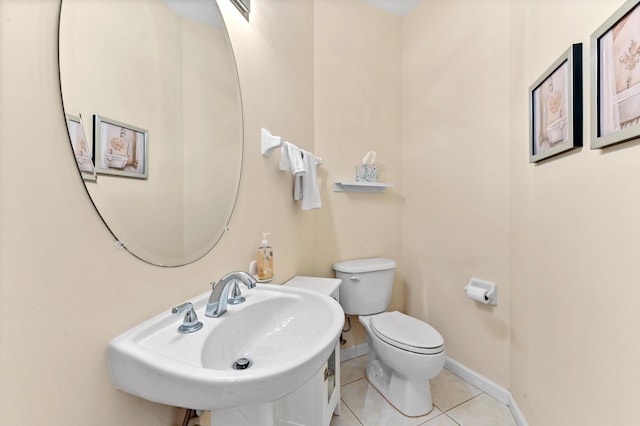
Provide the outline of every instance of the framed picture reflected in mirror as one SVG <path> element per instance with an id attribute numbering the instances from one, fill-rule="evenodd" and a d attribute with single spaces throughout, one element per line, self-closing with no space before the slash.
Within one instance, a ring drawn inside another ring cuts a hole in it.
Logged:
<path id="1" fill-rule="evenodd" d="M 146 179 L 148 176 L 148 131 L 134 126 L 100 116 L 94 114 L 94 146 L 96 173 L 107 174 Z"/>
<path id="2" fill-rule="evenodd" d="M 81 116 L 77 116 L 70 114 L 65 114 L 69 136 L 79 172 L 84 180 L 92 181 L 96 181 L 96 171 L 94 165 L 92 153 L 90 149 L 90 145 L 87 140 Z"/>

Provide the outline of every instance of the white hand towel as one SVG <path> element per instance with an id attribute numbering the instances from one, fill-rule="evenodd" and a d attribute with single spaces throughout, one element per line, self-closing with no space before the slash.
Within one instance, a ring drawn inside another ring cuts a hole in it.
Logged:
<path id="1" fill-rule="evenodd" d="M 303 160 L 306 172 L 302 177 L 302 210 L 316 209 L 321 207 L 321 200 L 317 177 L 317 166 L 322 164 L 322 159 L 309 152 L 302 150 Z"/>
<path id="2" fill-rule="evenodd" d="M 302 151 L 296 146 L 288 142 L 283 142 L 281 148 L 281 156 L 279 168 L 282 171 L 290 171 L 294 177 L 294 191 L 293 198 L 297 201 L 302 200 L 303 195 L 302 184 L 302 176 L 306 174 L 306 171 L 302 156 Z"/>
<path id="3" fill-rule="evenodd" d="M 297 176 L 305 173 L 306 169 L 302 157 L 302 151 L 295 145 L 288 142 L 283 142 L 281 146 L 281 157 L 279 166 L 279 170 L 284 171 L 290 171 L 292 175 Z"/>

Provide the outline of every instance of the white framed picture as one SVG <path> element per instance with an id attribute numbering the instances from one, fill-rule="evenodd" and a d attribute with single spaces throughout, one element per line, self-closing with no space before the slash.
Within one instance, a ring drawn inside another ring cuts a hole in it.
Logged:
<path id="1" fill-rule="evenodd" d="M 92 181 L 96 181 L 96 171 L 94 165 L 92 153 L 89 147 L 90 145 L 87 140 L 83 124 L 81 117 L 69 114 L 65 114 L 66 118 L 68 132 L 78 169 L 83 179 Z"/>

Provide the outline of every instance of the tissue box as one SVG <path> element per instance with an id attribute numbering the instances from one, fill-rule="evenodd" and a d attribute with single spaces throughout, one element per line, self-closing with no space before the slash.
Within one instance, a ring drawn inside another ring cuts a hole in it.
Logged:
<path id="1" fill-rule="evenodd" d="M 378 182 L 378 173 L 376 164 L 370 165 L 362 164 L 357 166 L 356 171 L 356 182 Z"/>

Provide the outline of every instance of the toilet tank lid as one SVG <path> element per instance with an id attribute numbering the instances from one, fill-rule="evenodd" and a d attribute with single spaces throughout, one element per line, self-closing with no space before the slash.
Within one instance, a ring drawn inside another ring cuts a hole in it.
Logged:
<path id="1" fill-rule="evenodd" d="M 333 268 L 335 271 L 349 273 L 360 273 L 380 271 L 384 270 L 395 269 L 397 265 L 395 261 L 384 258 L 365 258 L 361 259 L 357 259 L 340 261 L 333 264 Z"/>

